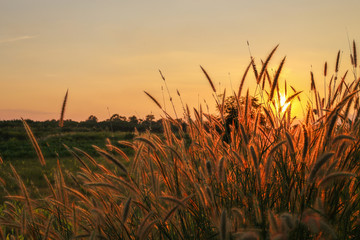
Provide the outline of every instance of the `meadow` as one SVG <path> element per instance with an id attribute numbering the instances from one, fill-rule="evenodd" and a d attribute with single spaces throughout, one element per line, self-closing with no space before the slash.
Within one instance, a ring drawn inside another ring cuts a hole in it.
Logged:
<path id="1" fill-rule="evenodd" d="M 0 209 L 0 238 L 5 239 L 220 239 L 360 239 L 360 187 L 359 183 L 360 135 L 359 84 L 356 46 L 354 41 L 350 60 L 352 68 L 344 72 L 339 70 L 340 50 L 335 59 L 332 70 L 325 62 L 323 74 L 309 73 L 311 97 L 307 98 L 290 86 L 281 81 L 281 73 L 286 60 L 282 59 L 273 75 L 268 72 L 269 64 L 277 46 L 258 65 L 252 57 L 239 84 L 239 91 L 232 93 L 218 92 L 208 72 L 201 68 L 212 90 L 218 110 L 218 114 L 211 114 L 202 107 L 191 109 L 185 104 L 183 122 L 173 118 L 150 93 L 145 92 L 163 112 L 162 134 L 156 134 L 151 131 L 135 132 L 133 139 L 119 140 L 104 135 L 103 145 L 95 142 L 90 153 L 81 149 L 79 140 L 65 148 L 79 167 L 75 169 L 67 168 L 59 157 L 54 167 L 46 168 L 49 163 L 27 121 L 22 122 L 39 161 L 40 170 L 37 177 L 47 185 L 39 191 L 28 183 L 13 165 L 4 158 L 3 165 L 8 165 L 11 178 L 1 179 L 6 195 Z M 305 115 L 302 120 L 292 115 L 292 106 L 297 102 L 303 106 Z M 246 79 L 254 79 L 257 84 L 256 92 L 253 96 L 243 87 Z M 319 91 L 317 87 L 326 82 L 327 91 Z M 6 190 L 8 185 L 16 183 L 18 189 Z M 121 146 L 131 148 L 131 152 L 126 152 Z M 63 121 L 62 116 L 59 122 L 61 127 Z"/>
<path id="2" fill-rule="evenodd" d="M 130 132 L 110 132 L 100 128 L 101 124 L 94 123 L 93 126 L 85 128 L 71 127 L 75 122 L 65 124 L 66 130 L 58 128 L 57 123 L 47 122 L 33 122 L 29 121 L 33 131 L 43 155 L 47 160 L 47 164 L 43 167 L 38 163 L 36 151 L 34 150 L 31 142 L 28 137 L 21 121 L 6 121 L 0 122 L 1 127 L 0 134 L 0 149 L 1 157 L 5 160 L 4 164 L 0 165 L 0 175 L 6 183 L 7 191 L 14 192 L 17 186 L 12 180 L 10 167 L 10 163 L 14 166 L 21 177 L 31 187 L 43 190 L 48 187 L 42 176 L 44 172 L 50 177 L 54 168 L 57 163 L 57 159 L 61 159 L 61 166 L 72 172 L 79 170 L 79 162 L 75 160 L 65 146 L 72 147 L 77 147 L 92 155 L 101 161 L 92 145 L 101 147 L 105 147 L 107 138 L 113 141 L 126 140 L 131 140 L 135 135 Z M 134 153 L 129 147 L 122 147 L 123 151 L 130 156 Z M 4 202 L 5 191 L 0 191 L 0 202 Z"/>

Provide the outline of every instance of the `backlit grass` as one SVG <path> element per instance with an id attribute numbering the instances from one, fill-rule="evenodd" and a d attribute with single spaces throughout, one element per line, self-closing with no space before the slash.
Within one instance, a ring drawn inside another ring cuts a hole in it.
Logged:
<path id="1" fill-rule="evenodd" d="M 11 168 L 13 179 L 18 185 L 18 194 L 7 195 L 0 217 L 0 236 L 13 238 L 56 239 L 231 239 L 360 239 L 359 204 L 359 161 L 360 157 L 359 130 L 359 80 L 357 70 L 356 48 L 354 43 L 352 56 L 353 74 L 340 75 L 337 59 L 333 75 L 325 66 L 324 76 L 328 78 L 328 90 L 323 94 L 317 90 L 314 74 L 311 74 L 312 103 L 288 85 L 285 96 L 279 89 L 281 71 L 285 63 L 285 57 L 273 76 L 266 70 L 276 47 L 263 62 L 261 69 L 257 69 L 254 60 L 249 64 L 237 93 L 231 94 L 231 98 L 217 91 L 208 73 L 202 68 L 216 97 L 218 116 L 205 113 L 202 108 L 191 110 L 185 105 L 185 126 L 164 111 L 163 127 L 165 133 L 160 137 L 150 132 L 139 134 L 131 142 L 119 141 L 134 150 L 134 155 L 129 157 L 109 140 L 105 149 L 94 149 L 112 165 L 106 166 L 78 148 L 68 148 L 81 167 L 78 172 L 70 172 L 58 165 L 52 173 L 53 179 L 43 178 L 49 190 L 34 198 L 15 168 Z M 244 82 L 252 71 L 257 81 L 257 96 L 251 96 L 249 91 L 242 95 Z M 303 120 L 295 120 L 291 114 L 292 104 L 300 100 L 306 115 Z M 160 108 L 159 102 L 147 93 Z M 172 130 L 175 126 L 178 130 L 176 134 Z"/>

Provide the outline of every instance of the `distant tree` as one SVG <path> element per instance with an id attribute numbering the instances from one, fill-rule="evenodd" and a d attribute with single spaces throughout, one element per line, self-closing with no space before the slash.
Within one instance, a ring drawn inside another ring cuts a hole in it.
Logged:
<path id="1" fill-rule="evenodd" d="M 230 96 L 225 99 L 224 108 L 224 113 L 225 119 L 231 122 L 237 119 L 239 107 L 236 100 L 234 96 Z M 250 97 L 250 105 L 249 103 L 250 117 L 254 118 L 256 110 L 260 109 L 260 104 L 258 103 L 258 99 L 254 97 Z M 240 110 L 244 112 L 245 101 L 246 101 L 244 97 L 239 98 Z"/>
<path id="2" fill-rule="evenodd" d="M 121 116 L 118 114 L 113 114 L 110 119 L 112 121 L 126 121 L 126 117 L 125 116 Z"/>
<path id="3" fill-rule="evenodd" d="M 86 121 L 87 122 L 93 122 L 97 123 L 98 122 L 98 118 L 96 116 L 92 115 L 90 115 Z"/>
<path id="4" fill-rule="evenodd" d="M 155 116 L 152 114 L 148 114 L 150 115 L 146 115 L 145 120 L 146 121 L 151 122 L 155 120 Z"/>
<path id="5" fill-rule="evenodd" d="M 239 107 L 236 99 L 235 96 L 230 96 L 225 99 L 224 105 L 224 109 L 225 125 L 224 124 L 225 129 L 225 133 L 223 139 L 226 142 L 230 142 L 230 125 L 232 125 L 237 129 L 239 126 L 238 119 L 239 109 L 243 115 L 244 114 L 245 108 L 245 104 L 246 100 L 245 97 L 240 97 L 240 99 L 237 99 L 240 105 Z M 248 112 L 250 119 L 254 119 L 257 111 L 259 110 L 261 105 L 258 103 L 258 99 L 255 97 L 251 97 L 250 96 L 249 101 L 250 99 Z M 260 116 L 259 123 L 260 125 L 265 126 L 265 117 L 260 111 Z"/>
<path id="6" fill-rule="evenodd" d="M 128 118 L 130 123 L 137 124 L 138 122 L 138 120 L 136 116 L 134 115 Z"/>

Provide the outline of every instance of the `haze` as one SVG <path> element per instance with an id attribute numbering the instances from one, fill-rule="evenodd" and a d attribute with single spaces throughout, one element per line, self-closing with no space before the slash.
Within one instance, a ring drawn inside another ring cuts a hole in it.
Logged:
<path id="1" fill-rule="evenodd" d="M 242 75 L 250 59 L 247 43 L 249 41 L 252 54 L 259 65 L 275 45 L 281 44 L 270 66 L 276 67 L 284 55 L 288 58 L 281 78 L 299 90 L 307 89 L 310 84 L 309 72 L 312 68 L 317 78 L 321 77 L 324 62 L 328 60 L 329 68 L 333 70 L 337 51 L 342 49 L 341 72 L 347 70 L 349 59 L 349 41 L 355 40 L 358 46 L 360 38 L 360 1 L 337 1 L 333 0 L 303 1 L 206 1 L 202 0 L 190 1 L 99 1 L 86 0 L 58 1 L 2 0 L 0 6 L 0 120 L 30 118 L 35 120 L 58 119 L 65 91 L 69 88 L 69 96 L 65 119 L 84 120 L 91 114 L 103 120 L 115 113 L 126 116 L 135 115 L 140 118 L 152 113 L 159 117 L 160 112 L 155 104 L 143 93 L 144 89 L 164 104 L 164 99 L 167 110 L 172 113 L 165 85 L 158 73 L 160 68 L 164 75 L 180 116 L 181 106 L 176 90 L 180 91 L 183 101 L 193 107 L 207 102 L 212 112 L 215 105 L 211 95 L 211 89 L 199 66 L 203 65 L 219 89 L 237 89 Z M 246 87 L 254 88 L 254 84 L 248 80 Z"/>

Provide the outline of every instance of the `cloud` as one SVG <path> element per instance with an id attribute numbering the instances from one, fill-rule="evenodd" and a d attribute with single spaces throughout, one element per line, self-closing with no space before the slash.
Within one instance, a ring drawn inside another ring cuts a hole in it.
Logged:
<path id="1" fill-rule="evenodd" d="M 38 36 L 34 36 L 24 35 L 25 36 L 13 37 L 15 38 L 0 39 L 0 44 L 5 43 L 20 41 L 30 39 L 36 38 Z"/>

